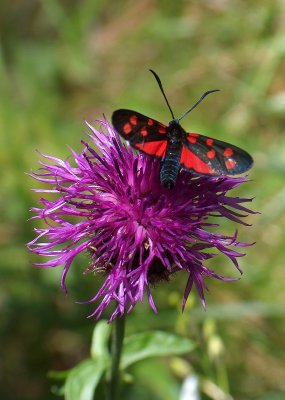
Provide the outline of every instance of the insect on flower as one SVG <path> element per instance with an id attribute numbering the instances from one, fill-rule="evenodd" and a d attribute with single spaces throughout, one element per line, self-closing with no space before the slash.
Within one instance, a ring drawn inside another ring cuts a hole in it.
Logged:
<path id="1" fill-rule="evenodd" d="M 244 150 L 231 144 L 195 133 L 187 133 L 182 127 L 179 122 L 188 114 L 209 94 L 220 90 L 217 89 L 206 91 L 195 104 L 180 117 L 175 118 L 166 96 L 159 77 L 153 70 L 150 70 L 153 74 L 164 97 L 173 119 L 167 126 L 153 119 L 131 110 L 123 109 L 116 110 L 112 116 L 112 123 L 117 132 L 136 149 L 151 156 L 157 157 L 161 159 L 160 179 L 161 184 L 168 188 L 174 188 L 180 168 L 196 174 L 210 176 L 233 175 L 241 174 L 250 169 L 253 163 L 252 157 Z"/>
<path id="2" fill-rule="evenodd" d="M 203 306 L 207 303 L 203 293 L 206 288 L 205 277 L 211 277 L 224 281 L 230 281 L 236 279 L 222 276 L 207 266 L 207 262 L 219 253 L 228 258 L 239 271 L 238 258 L 244 255 L 239 249 L 249 244 L 237 240 L 237 231 L 232 237 L 215 231 L 223 219 L 247 225 L 243 218 L 251 211 L 243 204 L 252 200 L 233 196 L 229 192 L 246 181 L 246 177 L 219 177 L 195 176 L 183 171 L 178 175 L 175 190 L 165 190 L 159 180 L 160 160 L 135 153 L 121 142 L 118 134 L 106 120 L 99 120 L 99 130 L 89 124 L 88 143 L 82 139 L 83 149 L 78 152 L 71 149 L 71 157 L 64 159 L 42 154 L 43 160 L 39 171 L 30 175 L 47 186 L 34 190 L 42 194 L 39 207 L 31 208 L 34 213 L 33 219 L 41 220 L 40 227 L 35 228 L 36 236 L 28 245 L 29 250 L 46 259 L 34 265 L 45 268 L 62 267 L 61 286 L 67 292 L 66 279 L 75 260 L 81 254 L 87 254 L 90 260 L 83 274 L 102 275 L 103 284 L 88 302 L 97 306 L 90 316 L 99 319 L 109 306 L 114 308 L 109 321 L 130 312 L 146 296 L 152 309 L 157 312 L 152 292 L 153 286 L 162 281 L 167 281 L 176 273 L 184 271 L 188 276 L 184 291 L 182 305 L 183 309 L 192 287 L 196 287 Z M 211 222 L 208 217 L 217 218 Z"/>

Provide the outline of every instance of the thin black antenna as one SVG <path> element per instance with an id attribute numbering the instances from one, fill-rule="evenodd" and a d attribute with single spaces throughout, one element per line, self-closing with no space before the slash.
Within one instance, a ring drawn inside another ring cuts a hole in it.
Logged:
<path id="1" fill-rule="evenodd" d="M 179 121 L 183 118 L 195 108 L 205 97 L 211 93 L 215 92 L 220 91 L 219 89 L 216 89 L 212 90 L 206 91 L 194 105 L 180 117 L 176 120 Z"/>
<path id="2" fill-rule="evenodd" d="M 160 79 L 156 73 L 151 69 L 148 70 L 154 75 L 154 76 L 159 86 L 162 93 L 167 104 L 173 119 L 175 119 L 173 112 L 168 101 L 166 96 Z"/>

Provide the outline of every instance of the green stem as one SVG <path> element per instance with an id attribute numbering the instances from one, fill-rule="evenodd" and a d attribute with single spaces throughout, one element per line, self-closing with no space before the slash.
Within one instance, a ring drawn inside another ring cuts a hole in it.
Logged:
<path id="1" fill-rule="evenodd" d="M 116 318 L 113 323 L 113 327 L 111 348 L 112 364 L 111 369 L 111 373 L 108 393 L 109 395 L 108 400 L 115 400 L 119 399 L 120 374 L 119 368 L 123 342 L 125 326 L 125 315 L 120 318 Z"/>

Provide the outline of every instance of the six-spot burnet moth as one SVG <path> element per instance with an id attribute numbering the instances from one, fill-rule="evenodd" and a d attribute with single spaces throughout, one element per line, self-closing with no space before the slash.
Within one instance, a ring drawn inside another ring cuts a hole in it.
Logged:
<path id="1" fill-rule="evenodd" d="M 150 70 L 153 74 L 158 84 L 173 118 L 167 126 L 153 119 L 143 115 L 135 111 L 124 109 L 116 110 L 112 116 L 112 123 L 117 132 L 136 149 L 148 155 L 160 158 L 161 160 L 160 180 L 162 185 L 168 188 L 174 187 L 180 168 L 199 175 L 217 176 L 226 175 L 235 175 L 243 173 L 249 169 L 253 163 L 252 157 L 245 151 L 240 148 L 228 143 L 195 133 L 187 133 L 181 126 L 179 122 L 183 118 L 189 113 L 209 94 L 218 91 L 218 89 L 206 91 L 195 104 L 180 117 L 175 118 L 166 96 L 159 77 L 153 70 Z"/>

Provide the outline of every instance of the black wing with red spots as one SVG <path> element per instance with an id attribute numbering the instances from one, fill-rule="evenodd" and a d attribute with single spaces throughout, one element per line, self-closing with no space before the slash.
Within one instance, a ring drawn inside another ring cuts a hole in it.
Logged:
<path id="1" fill-rule="evenodd" d="M 240 148 L 228 143 L 194 133 L 188 133 L 183 140 L 183 147 L 180 162 L 182 167 L 201 174 L 216 176 L 225 175 L 235 175 L 243 173 L 250 169 L 253 163 L 253 159 L 247 152 Z"/>
<path id="2" fill-rule="evenodd" d="M 167 126 L 153 119 L 143 115 L 135 111 L 125 109 L 115 110 L 112 116 L 112 123 L 117 132 L 135 148 L 149 155 L 155 156 L 160 158 L 164 158 L 167 146 L 167 141 L 166 136 L 167 130 Z"/>

